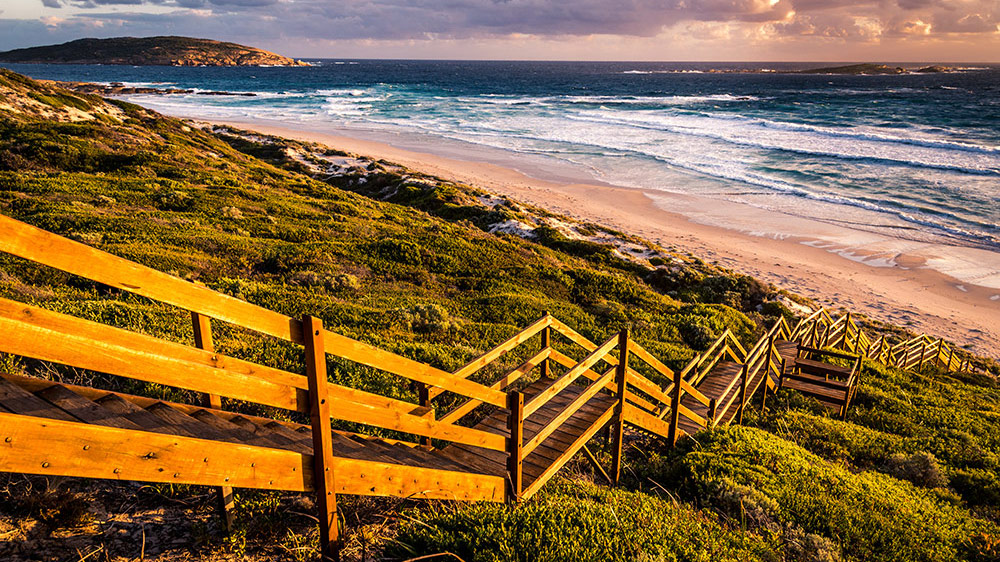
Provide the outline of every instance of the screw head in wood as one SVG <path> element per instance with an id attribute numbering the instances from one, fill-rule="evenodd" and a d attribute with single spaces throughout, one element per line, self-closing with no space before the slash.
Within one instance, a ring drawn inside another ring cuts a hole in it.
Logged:
<path id="1" fill-rule="evenodd" d="M 48 468 L 50 466 L 48 462 L 43 462 L 42 465 L 43 468 Z"/>
<path id="2" fill-rule="evenodd" d="M 88 450 L 90 449 L 90 445 L 85 445 L 83 448 L 83 450 Z"/>
<path id="3" fill-rule="evenodd" d="M 12 442 L 12 438 L 10 437 L 6 437 L 5 440 L 6 443 L 8 443 Z"/>

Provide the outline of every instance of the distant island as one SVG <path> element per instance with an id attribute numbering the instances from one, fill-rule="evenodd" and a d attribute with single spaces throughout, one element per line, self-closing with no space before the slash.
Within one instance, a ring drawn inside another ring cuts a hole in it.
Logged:
<path id="1" fill-rule="evenodd" d="M 957 69 L 941 66 L 930 66 L 917 69 L 909 69 L 901 67 L 894 67 L 882 64 L 865 63 L 851 65 L 819 68 L 800 71 L 800 73 L 807 74 L 833 74 L 856 75 L 884 75 L 918 73 L 938 73 L 951 72 Z"/>
<path id="2" fill-rule="evenodd" d="M 233 43 L 204 39 L 170 36 L 140 38 L 128 37 L 101 39 L 81 39 L 62 44 L 19 49 L 0 52 L 0 62 L 56 64 L 92 64 L 158 66 L 308 66 L 307 63 L 256 48 Z"/>

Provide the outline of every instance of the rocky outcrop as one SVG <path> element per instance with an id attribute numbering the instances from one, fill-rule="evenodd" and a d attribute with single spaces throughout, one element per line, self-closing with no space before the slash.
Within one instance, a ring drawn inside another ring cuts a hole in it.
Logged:
<path id="1" fill-rule="evenodd" d="M 909 72 L 901 67 L 891 67 L 886 65 L 866 63 L 867 64 L 860 64 L 843 66 L 819 68 L 801 71 L 801 73 L 810 74 L 832 74 L 855 75 L 874 75 L 903 74 Z"/>
<path id="2" fill-rule="evenodd" d="M 308 66 L 307 63 L 248 46 L 205 39 L 167 36 L 163 37 L 134 38 L 130 37 L 103 39 L 82 39 L 62 44 L 13 50 L 0 53 L 0 61 L 24 63 L 142 65 L 165 66 Z"/>

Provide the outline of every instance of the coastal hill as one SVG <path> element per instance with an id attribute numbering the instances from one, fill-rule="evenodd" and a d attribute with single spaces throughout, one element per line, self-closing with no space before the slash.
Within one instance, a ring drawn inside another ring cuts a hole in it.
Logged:
<path id="1" fill-rule="evenodd" d="M 757 281 L 658 245 L 396 165 L 312 144 L 170 118 L 126 102 L 72 92 L 0 69 L 0 214 L 283 314 L 319 313 L 327 329 L 452 373 L 550 311 L 591 341 L 604 341 L 627 325 L 636 342 L 672 369 L 681 369 L 728 329 L 744 346 L 760 338 L 761 329 L 811 303 Z M 619 486 L 609 487 L 585 457 L 577 457 L 534 498 L 519 505 L 344 497 L 345 560 L 406 559 L 446 552 L 465 561 L 690 559 L 820 561 L 996 561 L 1000 540 L 1000 388 L 997 364 L 972 358 L 992 375 L 949 372 L 932 365 L 911 373 L 866 360 L 848 420 L 833 419 L 818 403 L 786 388 L 747 409 L 743 426 L 704 431 L 673 450 L 629 434 L 626 466 Z M 227 538 L 212 511 L 213 490 L 195 485 L 137 486 L 128 482 L 0 474 L 0 560 L 63 559 L 66 552 L 100 552 L 101 559 L 301 561 L 317 555 L 316 503 L 301 493 L 238 489 L 233 531 Z M 193 336 L 191 313 L 91 281 L 0 253 L 0 297 L 190 346 Z M 162 401 L 200 403 L 201 394 L 0 353 L 0 372 L 103 388 Z M 212 322 L 215 347 L 221 355 L 299 374 L 303 349 L 223 322 Z M 405 380 L 349 361 L 332 358 L 327 367 L 331 382 L 413 403 L 420 392 Z M 497 369 L 472 375 L 486 385 L 535 357 L 534 346 L 498 358 Z M 246 419 L 279 411 L 235 400 L 223 406 Z M 854 320 L 897 341 L 910 337 L 904 331 L 858 316 Z M 613 448 L 596 438 L 587 445 L 597 463 L 608 466 Z M 447 394 L 437 397 L 449 408 L 464 402 Z M 309 420 L 298 412 L 281 410 L 291 421 Z M 358 428 L 338 420 L 337 431 Z"/>
<path id="2" fill-rule="evenodd" d="M 85 38 L 61 44 L 18 49 L 0 53 L 0 61 L 22 63 L 65 64 L 93 64 L 153 66 L 309 66 L 305 63 L 263 50 L 233 43 L 204 39 L 170 36 L 140 38 L 128 37 L 101 39 Z"/>
<path id="3" fill-rule="evenodd" d="M 931 73 L 941 73 L 953 71 L 954 69 L 942 66 L 930 66 L 917 69 L 909 69 L 901 67 L 895 67 L 882 64 L 865 63 L 851 65 L 819 68 L 803 70 L 799 73 L 806 74 L 831 74 L 854 75 L 884 75 L 907 74 L 912 72 L 928 74 Z"/>

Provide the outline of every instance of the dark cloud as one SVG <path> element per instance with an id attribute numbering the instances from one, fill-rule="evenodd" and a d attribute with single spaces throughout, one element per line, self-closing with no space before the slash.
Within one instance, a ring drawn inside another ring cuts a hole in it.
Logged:
<path id="1" fill-rule="evenodd" d="M 390 40 L 456 39 L 524 34 L 543 36 L 584 36 L 600 34 L 649 37 L 682 22 L 723 22 L 755 27 L 763 24 L 780 36 L 810 36 L 869 42 L 883 35 L 910 35 L 946 33 L 995 33 L 1000 15 L 1000 0 L 542 0 L 275 0 L 38 0 L 47 7 L 71 6 L 78 8 L 136 6 L 132 13 L 87 11 L 67 17 L 67 21 L 54 26 L 68 38 L 86 28 L 90 36 L 180 34 L 277 44 L 285 37 L 327 40 L 375 39 Z M 140 5 L 173 8 L 168 13 L 144 14 Z M 37 36 L 27 44 L 40 44 Z M 0 41 L 13 42 L 8 36 Z"/>

